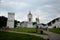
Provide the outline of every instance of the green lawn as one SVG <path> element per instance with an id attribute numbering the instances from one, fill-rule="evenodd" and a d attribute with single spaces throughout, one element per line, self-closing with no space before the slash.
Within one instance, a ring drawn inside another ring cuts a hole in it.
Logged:
<path id="1" fill-rule="evenodd" d="M 14 33 L 4 32 L 0 31 L 0 40 L 46 40 L 44 39 L 43 38 L 30 35 L 24 34 L 20 34 Z"/>
<path id="2" fill-rule="evenodd" d="M 49 31 L 60 34 L 60 28 L 51 28 L 53 29 L 49 29 Z"/>
<path id="3" fill-rule="evenodd" d="M 36 29 L 34 28 L 12 28 L 9 30 L 13 31 L 24 32 L 36 32 Z"/>
<path id="4" fill-rule="evenodd" d="M 34 33 L 36 33 L 36 29 L 34 28 L 12 28 L 9 30 L 13 31 L 22 32 Z M 36 34 L 40 34 L 40 30 L 39 33 Z M 42 34 L 45 35 L 45 33 Z"/>

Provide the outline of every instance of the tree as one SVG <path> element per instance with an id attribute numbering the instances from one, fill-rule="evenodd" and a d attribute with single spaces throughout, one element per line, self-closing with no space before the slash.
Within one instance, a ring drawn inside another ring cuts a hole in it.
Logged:
<path id="1" fill-rule="evenodd" d="M 14 20 L 14 27 L 17 27 L 17 20 Z"/>
<path id="2" fill-rule="evenodd" d="M 2 26 L 6 27 L 7 23 L 7 18 L 3 16 L 0 16 L 0 28 L 4 27 Z"/>
<path id="3" fill-rule="evenodd" d="M 2 16 L 0 16 L 0 28 L 8 26 L 7 25 L 7 19 L 9 18 Z M 20 23 L 20 21 L 14 20 L 14 27 L 17 27 L 17 23 Z"/>
<path id="4" fill-rule="evenodd" d="M 17 23 L 20 23 L 20 21 L 14 20 L 14 27 L 16 28 L 17 27 Z"/>
<path id="5" fill-rule="evenodd" d="M 7 25 L 7 20 L 8 18 L 4 16 L 0 16 L 0 28 L 8 26 Z M 14 27 L 17 27 L 17 23 L 20 23 L 20 21 L 14 20 Z"/>

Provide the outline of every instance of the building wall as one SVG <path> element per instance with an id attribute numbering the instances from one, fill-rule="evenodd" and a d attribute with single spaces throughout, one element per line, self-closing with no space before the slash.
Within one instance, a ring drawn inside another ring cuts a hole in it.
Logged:
<path id="1" fill-rule="evenodd" d="M 52 24 L 53 25 L 49 27 L 53 28 L 55 26 L 57 27 L 55 28 L 60 28 L 60 22 L 54 22 L 56 23 Z"/>
<path id="2" fill-rule="evenodd" d="M 60 21 L 58 20 L 57 22 L 57 19 L 53 25 L 53 22 L 51 26 L 48 26 L 48 28 L 54 28 L 52 27 L 60 28 Z"/>
<path id="3" fill-rule="evenodd" d="M 20 26 L 20 23 L 17 23 L 17 28 L 21 27 Z"/>
<path id="4" fill-rule="evenodd" d="M 30 13 L 29 11 L 28 18 L 27 28 L 33 28 L 32 17 L 31 11 Z"/>
<path id="5" fill-rule="evenodd" d="M 27 28 L 33 28 L 33 23 L 32 22 L 28 22 L 27 24 Z"/>
<path id="6" fill-rule="evenodd" d="M 8 13 L 8 18 L 7 23 L 7 27 L 12 28 L 14 28 L 14 24 L 15 14 L 13 13 Z"/>
<path id="7" fill-rule="evenodd" d="M 32 26 L 34 27 L 32 28 L 36 28 L 36 24 Z"/>
<path id="8" fill-rule="evenodd" d="M 22 28 L 26 28 L 27 27 L 27 23 L 26 22 L 22 22 L 24 23 L 20 24 L 21 29 Z"/>

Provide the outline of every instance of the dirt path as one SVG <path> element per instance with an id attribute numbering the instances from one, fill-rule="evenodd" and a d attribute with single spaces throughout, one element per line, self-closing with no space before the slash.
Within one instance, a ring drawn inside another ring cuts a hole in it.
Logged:
<path id="1" fill-rule="evenodd" d="M 46 31 L 43 32 L 47 34 L 48 34 L 48 38 L 51 40 L 60 40 L 60 34 L 57 34 L 52 32 Z"/>

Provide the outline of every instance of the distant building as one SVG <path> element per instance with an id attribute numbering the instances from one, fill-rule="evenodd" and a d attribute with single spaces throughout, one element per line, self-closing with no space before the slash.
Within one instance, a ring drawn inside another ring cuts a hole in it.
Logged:
<path id="1" fill-rule="evenodd" d="M 17 28 L 20 28 L 20 23 L 17 23 Z"/>
<path id="2" fill-rule="evenodd" d="M 58 18 L 57 18 L 53 20 L 48 23 L 47 23 L 45 27 L 52 28 L 57 27 L 55 28 L 60 28 L 60 17 Z"/>
<path id="3" fill-rule="evenodd" d="M 14 28 L 14 23 L 15 17 L 15 13 L 10 13 L 9 11 L 8 15 L 7 26 L 7 27 L 12 28 Z"/>
<path id="4" fill-rule="evenodd" d="M 40 23 L 39 18 L 36 18 L 36 26 L 38 26 L 40 28 L 41 27 Z"/>
<path id="5" fill-rule="evenodd" d="M 32 17 L 31 11 L 30 13 L 29 11 L 28 17 L 28 21 L 27 28 L 33 28 Z"/>
<path id="6" fill-rule="evenodd" d="M 27 28 L 27 26 L 28 22 L 24 21 L 20 23 L 20 27 L 23 28 Z"/>
<path id="7" fill-rule="evenodd" d="M 38 26 L 40 28 L 60 28 L 60 17 L 53 20 L 46 24 L 42 23 L 40 23 L 39 18 L 36 18 L 36 22 L 32 22 L 33 16 L 31 13 L 30 11 L 27 18 L 29 18 L 27 20 L 29 21 L 24 21 L 17 24 L 17 28 L 36 28 Z M 7 23 L 7 27 L 12 28 L 14 28 L 14 23 L 15 17 L 15 13 L 8 13 L 8 18 Z"/>
<path id="8" fill-rule="evenodd" d="M 36 22 L 32 22 L 32 20 L 33 16 L 32 16 L 31 12 L 29 12 L 28 17 L 28 21 L 24 21 L 20 23 L 20 27 L 23 28 L 36 28 L 38 25 L 39 28 L 42 27 L 44 26 L 40 23 L 39 18 L 36 18 Z"/>
<path id="9" fill-rule="evenodd" d="M 31 28 L 36 28 L 36 23 L 32 22 L 32 26 L 34 27 Z"/>

